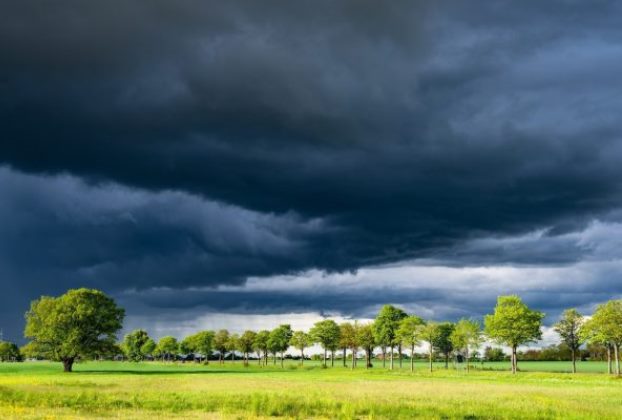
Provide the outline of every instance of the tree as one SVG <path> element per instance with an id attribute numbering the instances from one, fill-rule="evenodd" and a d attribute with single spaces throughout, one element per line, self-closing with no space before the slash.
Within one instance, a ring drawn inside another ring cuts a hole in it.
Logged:
<path id="1" fill-rule="evenodd" d="M 554 326 L 555 331 L 560 335 L 562 342 L 566 344 L 571 351 L 572 368 L 572 372 L 576 374 L 576 353 L 583 342 L 580 336 L 580 329 L 583 322 L 583 317 L 576 309 L 572 308 L 564 311 L 560 320 Z"/>
<path id="2" fill-rule="evenodd" d="M 215 334 L 214 341 L 214 347 L 219 353 L 219 363 L 222 364 L 224 363 L 224 357 L 228 347 L 229 339 L 229 332 L 225 329 L 221 329 Z"/>
<path id="3" fill-rule="evenodd" d="M 449 358 L 454 349 L 450 337 L 454 330 L 455 326 L 453 323 L 450 322 L 438 323 L 439 334 L 433 346 L 438 349 L 440 353 L 442 353 L 444 357 L 445 363 L 445 369 L 448 369 L 448 364 Z"/>
<path id="4" fill-rule="evenodd" d="M 288 349 L 290 341 L 292 337 L 293 333 L 289 324 L 283 324 L 278 327 L 270 332 L 268 342 L 269 346 L 275 353 L 280 351 L 281 355 L 281 367 L 283 367 L 284 357 L 284 352 Z"/>
<path id="5" fill-rule="evenodd" d="M 485 316 L 485 331 L 488 336 L 499 343 L 509 346 L 512 350 L 511 362 L 512 364 L 512 373 L 516 373 L 517 369 L 517 363 L 516 350 L 519 345 L 538 340 L 542 337 L 541 325 L 544 314 L 538 311 L 532 310 L 516 295 L 498 297 L 494 313 Z"/>
<path id="6" fill-rule="evenodd" d="M 150 338 L 143 344 L 142 348 L 141 346 L 141 351 L 143 355 L 148 356 L 146 355 L 152 356 L 157 346 L 154 340 Z"/>
<path id="7" fill-rule="evenodd" d="M 125 354 L 129 361 L 138 362 L 143 360 L 146 354 L 143 351 L 143 347 L 150 339 L 147 332 L 141 329 L 137 329 L 125 335 L 122 345 Z"/>
<path id="8" fill-rule="evenodd" d="M 240 346 L 240 336 L 235 333 L 230 335 L 229 334 L 229 338 L 226 344 L 228 352 L 230 350 L 231 358 L 232 363 L 235 359 L 235 354 L 236 350 L 238 350 Z"/>
<path id="9" fill-rule="evenodd" d="M 356 321 L 354 324 L 350 323 L 345 323 L 340 326 L 340 339 L 341 343 L 351 350 L 352 358 L 351 369 L 354 369 L 356 364 L 356 353 L 358 352 L 359 344 L 359 338 L 358 333 L 359 327 Z M 345 353 L 344 356 L 345 359 Z"/>
<path id="10" fill-rule="evenodd" d="M 14 343 L 6 341 L 0 341 L 0 362 L 14 362 L 22 360 L 22 356 L 19 347 Z"/>
<path id="11" fill-rule="evenodd" d="M 250 330 L 246 330 L 239 339 L 239 350 L 243 353 L 244 357 L 244 363 L 247 367 L 248 363 L 249 354 L 253 351 L 254 347 L 254 342 L 256 337 L 256 333 Z"/>
<path id="12" fill-rule="evenodd" d="M 366 369 L 372 367 L 371 358 L 372 358 L 373 350 L 376 344 L 375 337 L 373 332 L 373 328 L 371 324 L 366 324 L 361 326 L 358 330 L 358 341 L 360 346 L 364 349 L 366 356 Z"/>
<path id="13" fill-rule="evenodd" d="M 214 344 L 214 332 L 210 330 L 206 330 L 197 333 L 193 335 L 193 350 L 195 353 L 199 353 L 199 362 L 201 362 L 204 356 L 207 364 L 208 362 L 210 354 L 211 355 Z"/>
<path id="14" fill-rule="evenodd" d="M 401 360 L 401 345 L 398 340 L 397 331 L 398 330 L 400 321 L 408 315 L 403 310 L 392 305 L 384 305 L 379 312 L 374 323 L 374 331 L 376 340 L 381 346 L 383 350 L 383 367 L 385 366 L 386 354 L 386 349 L 388 346 L 391 350 L 390 363 L 390 369 L 392 370 L 394 365 L 393 360 L 393 351 L 396 345 L 398 346 Z"/>
<path id="15" fill-rule="evenodd" d="M 422 318 L 414 315 L 402 319 L 399 326 L 397 333 L 398 338 L 401 343 L 404 343 L 410 346 L 411 360 L 411 372 L 414 372 L 414 360 L 415 356 L 414 349 L 419 343 L 421 338 L 421 330 L 425 324 Z"/>
<path id="16" fill-rule="evenodd" d="M 450 337 L 452 344 L 455 349 L 463 350 L 465 352 L 466 366 L 467 373 L 469 371 L 470 350 L 478 348 L 482 341 L 482 337 L 480 324 L 477 321 L 468 319 L 461 319 L 456 325 Z"/>
<path id="17" fill-rule="evenodd" d="M 622 300 L 611 300 L 603 304 L 599 305 L 593 315 L 588 324 L 597 340 L 601 340 L 613 347 L 614 353 L 614 358 L 616 366 L 616 374 L 620 376 L 620 359 L 619 348 L 622 343 Z"/>
<path id="18" fill-rule="evenodd" d="M 63 362 L 64 372 L 71 372 L 75 359 L 88 357 L 98 354 L 110 352 L 116 342 L 116 333 L 121 329 L 124 316 L 124 310 L 116 305 L 113 299 L 98 290 L 82 288 L 70 290 L 66 293 L 58 297 L 52 297 L 44 296 L 32 302 L 30 309 L 26 314 L 25 336 L 31 339 L 32 346 L 38 353 L 51 360 Z"/>
<path id="19" fill-rule="evenodd" d="M 596 347 L 602 346 L 606 349 L 607 359 L 608 373 L 612 374 L 611 344 L 610 339 L 597 323 L 601 320 L 597 318 L 595 321 L 593 317 L 583 323 L 579 333 L 582 340 L 588 343 L 589 346 Z"/>
<path id="20" fill-rule="evenodd" d="M 259 358 L 259 363 L 261 366 L 262 356 L 262 352 L 263 354 L 264 365 L 267 365 L 268 356 L 269 348 L 268 343 L 270 332 L 271 331 L 263 330 L 258 332 L 255 338 L 254 345 L 255 350 L 258 354 Z"/>
<path id="21" fill-rule="evenodd" d="M 441 334 L 441 330 L 439 324 L 435 322 L 429 322 L 421 328 L 421 339 L 427 342 L 429 346 L 429 352 L 428 350 L 429 360 L 429 371 L 432 372 L 433 370 L 433 363 L 434 343 L 437 341 Z"/>
<path id="22" fill-rule="evenodd" d="M 309 332 L 314 342 L 318 343 L 324 348 L 324 367 L 326 367 L 327 355 L 327 350 L 334 351 L 339 344 L 340 334 L 339 326 L 332 320 L 327 319 L 322 321 L 316 322 Z"/>
<path id="23" fill-rule="evenodd" d="M 157 345 L 156 350 L 157 354 L 161 355 L 163 362 L 166 358 L 167 361 L 175 357 L 179 349 L 179 345 L 176 338 L 171 336 L 165 336 L 160 339 Z"/>
<path id="24" fill-rule="evenodd" d="M 309 334 L 308 334 L 303 331 L 295 331 L 292 336 L 291 341 L 291 345 L 297 349 L 301 351 L 301 365 L 304 365 L 304 349 L 308 347 L 312 344 L 312 340 Z"/>

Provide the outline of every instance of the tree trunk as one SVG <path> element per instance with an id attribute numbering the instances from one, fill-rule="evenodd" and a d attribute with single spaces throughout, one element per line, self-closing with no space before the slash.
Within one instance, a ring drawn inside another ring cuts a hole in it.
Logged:
<path id="1" fill-rule="evenodd" d="M 467 345 L 466 350 L 466 368 L 467 374 L 469 371 L 469 349 Z"/>
<path id="2" fill-rule="evenodd" d="M 445 353 L 445 367 L 446 371 L 448 369 L 448 365 L 449 355 L 448 353 Z"/>
<path id="3" fill-rule="evenodd" d="M 387 367 L 386 366 L 386 347 L 387 346 L 383 347 L 382 351 L 383 357 L 383 368 Z"/>
<path id="4" fill-rule="evenodd" d="M 346 367 L 346 355 L 347 349 L 345 348 L 343 348 L 343 367 Z"/>
<path id="5" fill-rule="evenodd" d="M 619 348 L 618 343 L 614 343 L 615 364 L 616 368 L 616 375 L 620 376 L 620 367 Z"/>
<path id="6" fill-rule="evenodd" d="M 513 346 L 512 349 L 512 372 L 514 375 L 517 371 L 517 361 L 516 346 Z"/>
<path id="7" fill-rule="evenodd" d="M 327 365 L 327 351 L 325 347 L 324 352 L 324 366 L 326 369 Z"/>
<path id="8" fill-rule="evenodd" d="M 390 348 L 391 352 L 390 357 L 390 370 L 393 370 L 394 366 L 394 348 L 392 345 Z"/>
<path id="9" fill-rule="evenodd" d="M 432 372 L 433 370 L 433 350 L 432 343 L 430 343 L 429 356 L 429 372 Z"/>
<path id="10" fill-rule="evenodd" d="M 401 342 L 398 346 L 398 356 L 400 371 L 402 368 L 402 346 Z"/>
<path id="11" fill-rule="evenodd" d="M 332 350 L 331 353 L 331 367 L 334 367 L 334 350 Z"/>
<path id="12" fill-rule="evenodd" d="M 370 360 L 371 360 L 370 356 L 370 352 L 368 349 L 366 352 L 366 369 L 369 369 L 370 365 Z"/>
<path id="13" fill-rule="evenodd" d="M 411 372 L 414 372 L 414 344 L 412 344 L 411 347 Z"/>
<path id="14" fill-rule="evenodd" d="M 608 374 L 612 374 L 612 365 L 611 352 L 611 348 L 610 344 L 607 344 L 607 352 L 608 370 Z"/>
<path id="15" fill-rule="evenodd" d="M 572 363 L 572 372 L 575 373 L 576 373 L 576 358 L 575 351 L 574 347 L 571 351 Z"/>
<path id="16" fill-rule="evenodd" d="M 74 358 L 72 357 L 70 358 L 66 358 L 62 360 L 63 364 L 64 372 L 72 372 L 72 367 L 74 362 Z"/>
<path id="17" fill-rule="evenodd" d="M 356 352 L 355 349 L 352 349 L 352 364 L 351 369 L 353 370 L 355 367 L 355 356 Z"/>
<path id="18" fill-rule="evenodd" d="M 301 352 L 301 364 L 303 367 L 304 363 L 304 349 L 302 349 Z"/>
<path id="19" fill-rule="evenodd" d="M 284 352 L 281 352 L 281 366 L 283 369 L 284 365 Z"/>

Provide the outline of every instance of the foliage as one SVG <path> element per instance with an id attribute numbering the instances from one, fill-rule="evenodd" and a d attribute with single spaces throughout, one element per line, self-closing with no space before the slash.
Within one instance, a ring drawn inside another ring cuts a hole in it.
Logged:
<path id="1" fill-rule="evenodd" d="M 159 341 L 155 350 L 156 354 L 160 355 L 163 359 L 165 358 L 169 360 L 176 355 L 179 349 L 179 345 L 177 339 L 171 336 L 163 336 Z"/>
<path id="2" fill-rule="evenodd" d="M 18 346 L 14 343 L 6 341 L 0 341 L 0 362 L 4 362 L 21 361 L 22 359 L 22 355 Z"/>
<path id="3" fill-rule="evenodd" d="M 101 291 L 83 288 L 70 290 L 57 298 L 44 296 L 32 302 L 30 309 L 26 314 L 25 336 L 31 339 L 33 350 L 51 360 L 63 362 L 65 371 L 71 371 L 74 361 L 78 358 L 85 358 L 109 352 L 116 342 L 116 333 L 121 329 L 124 316 L 124 310 L 118 307 L 115 302 Z"/>
<path id="4" fill-rule="evenodd" d="M 213 341 L 214 347 L 219 353 L 219 360 L 223 360 L 225 354 L 228 349 L 229 339 L 229 332 L 225 329 L 221 329 L 215 335 Z"/>
<path id="5" fill-rule="evenodd" d="M 143 360 L 146 355 L 143 351 L 143 348 L 147 343 L 150 339 L 146 331 L 141 329 L 137 329 L 125 335 L 122 347 L 127 358 L 131 361 L 137 362 Z"/>
<path id="6" fill-rule="evenodd" d="M 493 314 L 485 315 L 485 330 L 488 337 L 500 343 L 514 348 L 522 344 L 538 340 L 542 337 L 541 324 L 544 314 L 541 312 L 529 309 L 518 296 L 499 296 Z"/>
<path id="7" fill-rule="evenodd" d="M 438 323 L 438 335 L 434 341 L 433 345 L 438 351 L 444 355 L 446 367 L 447 367 L 447 362 L 454 348 L 451 340 L 451 336 L 454 332 L 455 326 L 453 323 L 449 322 Z"/>
<path id="8" fill-rule="evenodd" d="M 455 326 L 451 334 L 450 339 L 454 348 L 460 351 L 464 351 L 464 354 L 467 360 L 467 371 L 469 368 L 469 359 L 472 352 L 478 348 L 483 340 L 480 324 L 477 321 L 469 319 L 461 319 Z"/>
<path id="9" fill-rule="evenodd" d="M 333 320 L 327 319 L 315 323 L 311 329 L 310 334 L 315 343 L 319 343 L 324 349 L 324 359 L 326 359 L 326 351 L 329 350 L 333 351 L 337 349 L 340 341 L 340 328 Z"/>
<path id="10" fill-rule="evenodd" d="M 392 305 L 384 305 L 379 312 L 374 323 L 374 333 L 376 342 L 383 347 L 395 347 L 398 343 L 398 335 L 397 333 L 401 320 L 408 315 L 402 310 Z"/>

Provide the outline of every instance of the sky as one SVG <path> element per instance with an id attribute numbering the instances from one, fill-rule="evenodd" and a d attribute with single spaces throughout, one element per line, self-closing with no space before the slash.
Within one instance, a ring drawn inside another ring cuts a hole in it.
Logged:
<path id="1" fill-rule="evenodd" d="M 126 329 L 142 327 L 157 337 L 225 327 L 234 330 L 269 328 L 286 322 L 303 329 L 325 316 L 340 320 L 373 318 L 382 304 L 390 303 L 432 320 L 454 320 L 491 313 L 498 295 L 519 294 L 531 307 L 544 311 L 548 328 L 565 308 L 576 307 L 588 315 L 597 304 L 622 295 L 622 28 L 619 24 L 621 1 L 391 1 L 352 0 L 303 2 L 111 0 L 105 2 L 0 1 L 0 301 L 0 327 L 8 340 L 23 341 L 23 316 L 31 300 L 77 287 L 101 288 L 127 310 Z"/>

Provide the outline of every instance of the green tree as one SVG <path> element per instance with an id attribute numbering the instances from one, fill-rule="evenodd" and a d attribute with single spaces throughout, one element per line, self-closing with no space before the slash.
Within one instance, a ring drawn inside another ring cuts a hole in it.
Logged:
<path id="1" fill-rule="evenodd" d="M 0 341 L 0 362 L 14 362 L 22 360 L 22 356 L 19 347 L 14 343 L 6 341 Z"/>
<path id="2" fill-rule="evenodd" d="M 620 375 L 620 360 L 619 347 L 622 342 L 622 300 L 611 300 L 603 304 L 599 305 L 593 315 L 589 322 L 589 326 L 593 331 L 594 336 L 613 347 L 616 367 L 615 371 L 617 375 Z"/>
<path id="3" fill-rule="evenodd" d="M 122 345 L 126 356 L 130 361 L 137 362 L 144 360 L 145 354 L 143 351 L 143 347 L 150 339 L 147 332 L 141 329 L 137 329 L 125 335 Z"/>
<path id="4" fill-rule="evenodd" d="M 589 347 L 603 347 L 606 349 L 607 359 L 608 373 L 612 374 L 612 362 L 611 353 L 612 347 L 610 339 L 600 327 L 598 317 L 595 321 L 593 317 L 584 322 L 579 332 L 581 339 L 585 342 L 587 342 Z"/>
<path id="5" fill-rule="evenodd" d="M 437 341 L 441 334 L 441 329 L 439 323 L 433 322 L 428 322 L 421 330 L 421 340 L 422 340 L 428 343 L 429 347 L 428 356 L 429 354 L 429 371 L 432 372 L 433 370 L 434 343 Z"/>
<path id="6" fill-rule="evenodd" d="M 142 345 L 141 350 L 142 354 L 146 356 L 153 356 L 154 353 L 157 346 L 154 340 L 150 338 Z"/>
<path id="7" fill-rule="evenodd" d="M 214 347 L 219 354 L 219 363 L 222 364 L 224 363 L 225 354 L 227 350 L 229 341 L 229 332 L 225 329 L 221 329 L 215 334 L 214 341 Z"/>
<path id="8" fill-rule="evenodd" d="M 477 321 L 468 319 L 461 319 L 456 325 L 450 337 L 450 339 L 454 348 L 465 352 L 466 366 L 467 373 L 470 368 L 469 365 L 471 351 L 476 349 L 481 345 L 482 337 L 481 326 Z"/>
<path id="9" fill-rule="evenodd" d="M 116 342 L 116 333 L 121 329 L 124 316 L 124 310 L 118 307 L 115 302 L 101 291 L 83 288 L 70 290 L 66 293 L 58 297 L 52 297 L 44 296 L 32 302 L 30 309 L 26 314 L 25 336 L 31 340 L 32 346 L 38 353 L 51 360 L 63 362 L 64 372 L 71 372 L 75 359 L 91 357 L 96 354 L 107 353 L 112 349 Z"/>
<path id="10" fill-rule="evenodd" d="M 295 331 L 292 336 L 291 341 L 291 345 L 297 349 L 301 351 L 301 365 L 304 365 L 304 350 L 312 344 L 312 340 L 309 334 L 308 334 L 303 331 Z"/>
<path id="11" fill-rule="evenodd" d="M 232 363 L 235 359 L 235 353 L 240 347 L 240 337 L 238 334 L 234 333 L 229 335 L 229 338 L 226 345 L 227 349 L 230 353 Z"/>
<path id="12" fill-rule="evenodd" d="M 415 354 L 414 349 L 419 343 L 421 339 L 421 331 L 425 324 L 422 318 L 414 315 L 401 319 L 397 334 L 398 338 L 401 343 L 404 343 L 410 347 L 411 359 L 411 372 L 414 372 L 414 364 Z"/>
<path id="13" fill-rule="evenodd" d="M 239 350 L 243 353 L 244 357 L 244 363 L 246 366 L 248 365 L 249 355 L 254 349 L 254 343 L 257 335 L 254 331 L 248 330 L 241 335 L 239 342 Z"/>
<path id="14" fill-rule="evenodd" d="M 573 373 L 576 373 L 576 353 L 583 342 L 580 335 L 580 331 L 584 318 L 576 309 L 572 308 L 564 311 L 560 320 L 554 326 L 555 331 L 560 335 L 562 342 L 566 344 L 571 351 L 572 369 Z"/>
<path id="15" fill-rule="evenodd" d="M 275 352 L 281 352 L 281 367 L 283 367 L 284 358 L 284 354 L 287 350 L 289 346 L 293 333 L 289 324 L 283 324 L 278 327 L 270 332 L 268 343 L 270 348 Z"/>
<path id="16" fill-rule="evenodd" d="M 509 346 L 512 350 L 511 362 L 512 366 L 512 373 L 516 373 L 517 369 L 517 363 L 516 350 L 519 345 L 538 340 L 542 337 L 541 326 L 544 315 L 542 312 L 532 310 L 517 296 L 513 295 L 511 296 L 502 296 L 498 297 L 497 304 L 493 314 L 486 315 L 485 320 L 485 331 L 488 336 L 499 343 Z"/>
<path id="17" fill-rule="evenodd" d="M 394 366 L 394 360 L 393 356 L 395 346 L 398 346 L 401 361 L 401 345 L 397 333 L 401 320 L 408 315 L 403 310 L 392 305 L 384 305 L 379 312 L 374 323 L 374 330 L 376 342 L 381 345 L 383 353 L 383 367 L 385 366 L 386 354 L 386 348 L 389 347 L 391 351 L 390 358 L 390 369 L 392 370 Z"/>
<path id="18" fill-rule="evenodd" d="M 258 332 L 255 338 L 254 345 L 255 350 L 258 354 L 259 363 L 261 366 L 262 360 L 262 352 L 263 354 L 263 359 L 264 365 L 267 365 L 268 356 L 269 348 L 268 343 L 270 331 L 266 330 L 263 330 Z"/>
<path id="19" fill-rule="evenodd" d="M 199 362 L 201 362 L 204 356 L 206 363 L 208 363 L 209 357 L 211 355 L 214 345 L 214 339 L 215 335 L 213 331 L 209 330 L 205 330 L 197 333 L 192 336 L 193 350 L 195 353 L 199 353 Z"/>
<path id="20" fill-rule="evenodd" d="M 450 339 L 455 327 L 454 323 L 448 322 L 438 323 L 439 334 L 433 346 L 444 356 L 445 365 L 445 369 L 449 368 L 448 367 L 448 363 L 450 356 L 454 349 L 451 339 Z"/>
<path id="21" fill-rule="evenodd" d="M 160 339 L 157 345 L 156 350 L 157 354 L 161 356 L 163 361 L 166 360 L 168 361 L 175 358 L 179 349 L 179 345 L 177 339 L 171 336 L 165 336 Z"/>
<path id="22" fill-rule="evenodd" d="M 347 323 L 341 324 L 340 329 L 340 340 L 345 347 L 350 350 L 352 359 L 351 364 L 351 369 L 354 369 L 356 366 L 356 355 L 360 346 L 359 341 L 359 337 L 358 332 L 360 327 L 356 321 L 353 323 Z M 345 353 L 344 356 L 345 359 Z"/>
<path id="23" fill-rule="evenodd" d="M 340 338 L 340 330 L 338 325 L 332 320 L 328 319 L 322 321 L 316 322 L 309 332 L 314 342 L 318 343 L 324 348 L 324 360 L 323 364 L 326 368 L 327 358 L 327 351 L 331 349 L 332 353 L 338 347 Z"/>
<path id="24" fill-rule="evenodd" d="M 365 352 L 366 356 L 366 369 L 372 367 L 371 359 L 373 354 L 373 350 L 376 345 L 375 337 L 373 332 L 373 328 L 371 324 L 366 324 L 361 326 L 358 330 L 358 338 L 359 344 Z"/>

